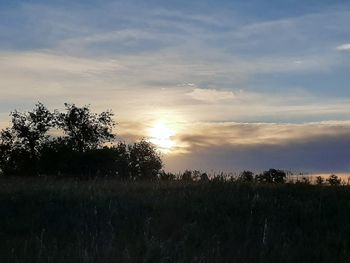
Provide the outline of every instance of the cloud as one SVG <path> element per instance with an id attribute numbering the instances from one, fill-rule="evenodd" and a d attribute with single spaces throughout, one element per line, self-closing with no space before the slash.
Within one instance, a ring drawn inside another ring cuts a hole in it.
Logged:
<path id="1" fill-rule="evenodd" d="M 348 157 L 350 153 L 350 121 L 339 121 L 337 122 L 327 122 L 296 124 L 254 123 L 198 123 L 190 125 L 177 138 L 186 149 L 178 149 L 179 154 L 165 156 L 167 168 L 173 171 L 178 171 L 185 168 L 221 171 L 227 171 L 247 169 L 259 170 L 274 167 L 284 169 L 292 169 L 302 171 L 350 171 L 350 166 L 348 162 Z"/>
<path id="2" fill-rule="evenodd" d="M 347 44 L 343 44 L 336 47 L 337 50 L 340 51 L 345 51 L 350 50 L 350 43 L 345 43 Z"/>
<path id="3" fill-rule="evenodd" d="M 218 102 L 225 100 L 230 100 L 235 98 L 235 94 L 231 91 L 225 91 L 213 89 L 206 89 L 196 88 L 191 91 L 192 92 L 187 93 L 187 95 L 196 100 L 202 101 L 211 103 Z"/>
<path id="4" fill-rule="evenodd" d="M 325 97 L 320 97 L 300 87 L 285 90 L 283 86 L 279 90 L 267 91 L 263 89 L 256 91 L 250 91 L 245 88 L 246 83 L 236 80 L 233 73 L 236 69 L 256 73 L 255 67 L 260 67 L 266 71 L 278 67 L 278 63 L 268 70 L 268 61 L 254 62 L 248 63 L 235 60 L 232 65 L 220 66 L 220 63 L 211 65 L 179 60 L 171 55 L 157 54 L 127 55 L 110 57 L 78 56 L 63 55 L 52 51 L 32 52 L 0 52 L 0 85 L 1 105 L 0 112 L 5 114 L 17 107 L 30 108 L 35 102 L 39 100 L 52 107 L 60 107 L 65 102 L 74 102 L 78 104 L 90 104 L 98 109 L 112 108 L 118 115 L 119 120 L 139 120 L 143 122 L 147 120 L 153 120 L 169 113 L 189 122 L 198 121 L 202 122 L 209 121 L 251 121 L 298 122 L 308 120 L 322 120 L 345 119 L 350 109 L 349 98 Z"/>
<path id="5" fill-rule="evenodd" d="M 181 135 L 179 135 L 179 141 L 186 142 L 187 145 L 206 147 L 222 145 L 280 145 L 284 145 L 296 142 L 303 142 L 315 140 L 326 137 L 331 137 L 344 136 L 350 134 L 350 121 L 334 121 L 332 122 L 321 122 L 300 124 L 276 123 L 234 123 L 230 122 L 216 123 L 201 123 L 189 124 Z"/>

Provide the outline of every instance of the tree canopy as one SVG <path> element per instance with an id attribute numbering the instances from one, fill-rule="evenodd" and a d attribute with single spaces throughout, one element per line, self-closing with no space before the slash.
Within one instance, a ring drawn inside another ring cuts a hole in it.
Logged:
<path id="1" fill-rule="evenodd" d="M 4 175 L 57 175 L 90 177 L 95 176 L 113 176 L 123 179 L 151 179 L 157 177 L 162 167 L 162 162 L 160 155 L 152 144 L 144 140 L 128 145 L 123 142 L 116 142 L 116 137 L 112 130 L 116 124 L 113 118 L 114 114 L 110 110 L 99 113 L 92 112 L 89 106 L 78 107 L 74 104 L 65 103 L 65 111 L 61 112 L 57 110 L 49 111 L 40 101 L 32 111 L 24 112 L 14 111 L 10 113 L 12 126 L 0 131 L 0 172 Z"/>

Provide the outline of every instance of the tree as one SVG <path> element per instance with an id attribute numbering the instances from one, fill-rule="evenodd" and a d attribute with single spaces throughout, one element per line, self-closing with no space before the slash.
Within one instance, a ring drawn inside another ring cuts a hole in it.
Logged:
<path id="1" fill-rule="evenodd" d="M 0 134 L 0 169 L 2 174 L 13 174 L 14 172 L 15 165 L 14 152 L 15 146 L 19 149 L 18 145 L 16 145 L 16 141 L 13 132 L 8 128 L 3 130 L 2 130 Z"/>
<path id="2" fill-rule="evenodd" d="M 129 169 L 131 177 L 133 180 L 141 179 L 145 180 L 156 179 L 161 170 L 163 165 L 160 155 L 157 151 L 154 145 L 142 139 L 141 141 L 129 146 Z"/>
<path id="3" fill-rule="evenodd" d="M 35 174 L 37 171 L 37 162 L 40 157 L 41 150 L 43 146 L 48 139 L 48 130 L 53 127 L 53 115 L 43 104 L 39 102 L 32 111 L 24 112 L 14 111 L 10 113 L 12 126 L 1 131 L 0 140 L 0 169 L 3 174 L 19 174 L 23 173 L 28 174 Z"/>
<path id="4" fill-rule="evenodd" d="M 40 102 L 35 105 L 35 107 L 33 110 L 28 112 L 20 112 L 16 110 L 13 112 L 11 112 L 12 122 L 12 128 L 6 132 L 12 133 L 12 137 L 14 141 L 14 145 L 17 147 L 22 147 L 26 150 L 28 150 L 32 158 L 36 158 L 38 154 L 43 143 L 47 140 L 48 136 L 47 133 L 53 125 L 53 114 Z"/>
<path id="5" fill-rule="evenodd" d="M 66 111 L 65 113 L 60 113 L 56 111 L 56 125 L 63 130 L 67 137 L 66 138 L 74 150 L 81 152 L 91 149 L 96 149 L 104 143 L 108 142 L 115 138 L 115 135 L 111 132 L 116 123 L 112 119 L 114 115 L 111 111 L 106 111 L 99 114 L 93 113 L 90 110 L 89 106 L 78 107 L 74 104 L 69 104 L 65 103 Z"/>
<path id="6" fill-rule="evenodd" d="M 112 112 L 106 111 L 99 114 L 91 112 L 88 106 L 78 107 L 73 104 L 65 104 L 66 111 L 62 113 L 56 110 L 52 114 L 43 104 L 38 103 L 32 111 L 22 113 L 18 111 L 12 112 L 12 127 L 2 130 L 0 134 L 0 173 L 8 175 L 16 174 L 20 175 L 35 174 L 81 176 L 85 178 L 97 176 L 113 176 L 122 179 L 157 179 L 162 167 L 162 160 L 154 145 L 144 140 L 129 146 L 121 142 L 111 147 L 105 144 L 116 137 L 112 132 L 115 123 L 112 118 L 114 116 Z M 61 129 L 64 136 L 49 136 L 48 131 L 52 128 Z"/>
<path id="7" fill-rule="evenodd" d="M 285 183 L 286 178 L 286 174 L 284 171 L 280 170 L 272 169 L 267 170 L 269 171 L 264 171 L 263 173 L 256 176 L 256 178 L 257 182 L 262 183 L 277 183 L 275 184 Z"/>

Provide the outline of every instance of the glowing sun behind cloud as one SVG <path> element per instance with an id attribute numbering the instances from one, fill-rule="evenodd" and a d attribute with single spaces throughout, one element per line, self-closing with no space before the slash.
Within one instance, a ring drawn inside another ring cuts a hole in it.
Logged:
<path id="1" fill-rule="evenodd" d="M 151 142 L 157 146 L 162 152 L 166 153 L 170 152 L 173 147 L 175 146 L 175 141 L 171 138 L 176 134 L 175 130 L 171 128 L 163 122 L 158 122 L 158 123 L 153 126 L 153 127 L 149 129 L 150 142 Z"/>

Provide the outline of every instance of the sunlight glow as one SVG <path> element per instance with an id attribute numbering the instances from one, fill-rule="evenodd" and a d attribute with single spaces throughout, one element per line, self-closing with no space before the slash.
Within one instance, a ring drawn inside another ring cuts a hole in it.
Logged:
<path id="1" fill-rule="evenodd" d="M 150 142 L 151 142 L 156 145 L 159 149 L 160 150 L 165 153 L 170 152 L 170 151 L 175 145 L 175 141 L 171 138 L 175 135 L 175 131 L 163 122 L 159 122 L 153 126 L 149 131 L 150 137 Z"/>

